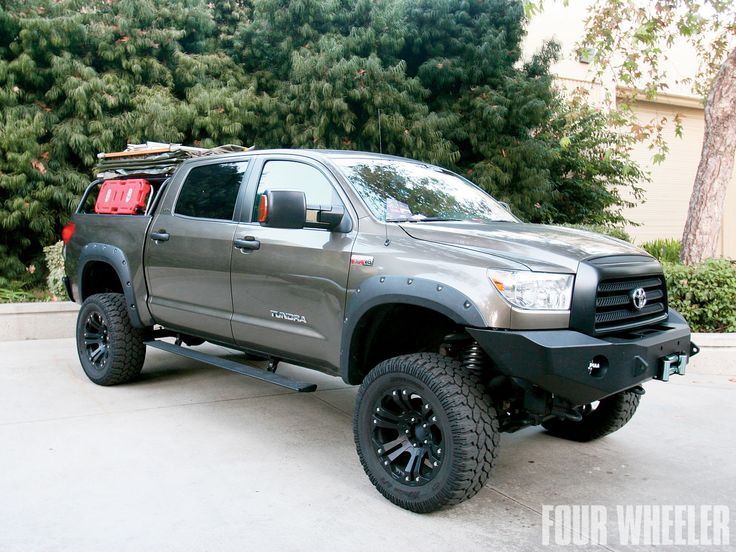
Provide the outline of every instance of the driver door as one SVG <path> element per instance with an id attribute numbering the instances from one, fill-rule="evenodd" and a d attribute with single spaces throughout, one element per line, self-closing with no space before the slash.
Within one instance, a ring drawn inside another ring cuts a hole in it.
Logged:
<path id="1" fill-rule="evenodd" d="M 260 242 L 260 248 L 235 250 L 232 258 L 233 334 L 237 344 L 266 353 L 288 352 L 288 358 L 336 371 L 339 365 L 340 339 L 344 314 L 351 252 L 357 232 L 355 223 L 349 232 L 339 232 L 321 228 L 286 229 L 262 226 L 257 222 L 244 222 L 238 226 L 235 235 L 236 239 L 253 239 Z M 267 190 L 298 190 L 305 192 L 307 207 L 307 220 L 315 220 L 317 210 L 332 205 L 345 208 L 347 202 L 340 196 L 332 177 L 325 168 L 310 159 L 280 158 L 266 158 L 258 168 L 257 187 L 251 188 L 246 204 L 258 205 L 257 198 Z M 251 212 L 249 221 L 254 221 L 258 218 Z M 352 216 L 346 207 L 344 216 Z"/>

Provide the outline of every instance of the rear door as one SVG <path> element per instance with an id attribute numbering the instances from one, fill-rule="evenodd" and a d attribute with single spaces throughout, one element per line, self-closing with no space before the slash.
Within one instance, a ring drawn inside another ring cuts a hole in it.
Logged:
<path id="1" fill-rule="evenodd" d="M 241 206 L 249 164 L 249 160 L 235 160 L 224 162 L 201 162 L 194 165 L 182 176 L 183 182 L 177 194 L 168 193 L 152 223 L 145 249 L 145 264 L 149 295 L 149 308 L 156 322 L 175 329 L 187 330 L 225 342 L 233 342 L 230 320 L 232 315 L 232 297 L 230 281 L 230 268 L 234 237 L 237 226 L 235 220 Z M 168 192 L 175 192 L 178 186 L 174 185 Z"/>
<path id="2" fill-rule="evenodd" d="M 260 242 L 259 249 L 235 250 L 232 260 L 233 316 L 232 325 L 235 341 L 240 345 L 265 352 L 288 353 L 287 357 L 331 370 L 337 369 L 352 247 L 357 233 L 357 218 L 328 170 L 316 161 L 306 158 L 264 157 L 254 169 L 254 186 L 250 187 L 245 203 L 245 222 L 238 226 L 236 233 L 238 239 L 251 238 Z M 307 220 L 315 220 L 317 208 L 327 209 L 331 205 L 343 207 L 353 222 L 350 232 L 339 232 L 313 227 L 301 229 L 268 228 L 246 220 L 257 220 L 253 212 L 257 197 L 268 190 L 298 190 L 306 192 Z"/>

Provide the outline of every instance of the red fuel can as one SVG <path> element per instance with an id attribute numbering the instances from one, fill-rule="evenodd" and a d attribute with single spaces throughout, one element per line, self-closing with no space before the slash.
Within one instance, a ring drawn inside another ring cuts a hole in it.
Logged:
<path id="1" fill-rule="evenodd" d="M 144 179 L 129 179 L 125 180 L 107 180 L 102 183 L 95 205 L 95 213 L 100 214 L 137 214 L 141 212 L 145 209 L 147 196 L 150 193 L 151 187 L 148 181 Z"/>

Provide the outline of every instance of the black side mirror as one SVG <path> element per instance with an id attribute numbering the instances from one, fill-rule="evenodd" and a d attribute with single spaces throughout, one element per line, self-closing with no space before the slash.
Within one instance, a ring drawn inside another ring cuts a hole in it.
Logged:
<path id="1" fill-rule="evenodd" d="M 333 230 L 337 228 L 341 225 L 345 214 L 342 206 L 333 205 L 329 210 L 319 210 L 317 216 L 317 222 L 325 225 L 328 229 Z"/>
<path id="2" fill-rule="evenodd" d="M 306 198 L 304 192 L 291 190 L 267 190 L 260 198 L 258 213 L 258 222 L 265 226 L 278 228 L 299 229 L 304 228 L 306 221 Z"/>
<path id="3" fill-rule="evenodd" d="M 512 212 L 509 203 L 502 201 L 498 201 L 498 202 L 506 211 L 510 213 Z"/>

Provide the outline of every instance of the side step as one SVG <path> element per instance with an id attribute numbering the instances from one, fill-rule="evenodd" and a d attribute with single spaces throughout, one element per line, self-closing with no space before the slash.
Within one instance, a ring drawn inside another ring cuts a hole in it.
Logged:
<path id="1" fill-rule="evenodd" d="M 255 367 L 183 347 L 163 341 L 157 340 L 145 341 L 145 345 L 215 366 L 263 381 L 284 387 L 299 392 L 312 392 L 316 390 L 317 384 L 296 381 L 278 374 L 264 370 Z"/>

